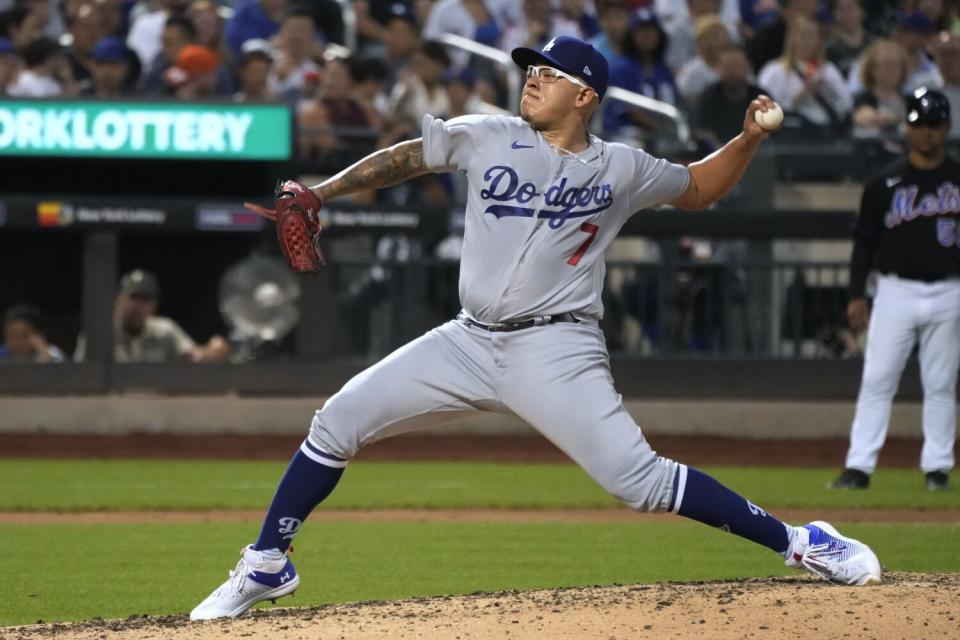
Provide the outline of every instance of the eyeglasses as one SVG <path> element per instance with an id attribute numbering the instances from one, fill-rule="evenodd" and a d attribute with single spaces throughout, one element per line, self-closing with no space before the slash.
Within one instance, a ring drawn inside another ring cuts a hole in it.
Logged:
<path id="1" fill-rule="evenodd" d="M 550 66 L 544 66 L 528 65 L 526 72 L 526 77 L 536 76 L 541 82 L 548 83 L 556 82 L 560 78 L 564 78 L 576 85 L 585 88 L 592 88 L 580 79 L 572 75 Z"/>

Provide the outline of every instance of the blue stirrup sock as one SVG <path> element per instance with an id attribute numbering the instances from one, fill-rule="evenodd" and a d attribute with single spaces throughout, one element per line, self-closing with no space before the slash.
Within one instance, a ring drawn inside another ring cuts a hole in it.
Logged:
<path id="1" fill-rule="evenodd" d="M 790 546 L 794 527 L 787 525 L 709 476 L 693 468 L 680 464 L 677 469 L 674 481 L 674 494 L 669 511 L 735 534 L 767 547 L 781 555 L 785 555 Z"/>
<path id="2" fill-rule="evenodd" d="M 280 482 L 264 520 L 259 536 L 253 547 L 257 551 L 276 550 L 282 553 L 288 549 L 294 537 L 312 510 L 332 492 L 343 474 L 347 461 L 320 450 L 306 439 L 291 460 Z"/>

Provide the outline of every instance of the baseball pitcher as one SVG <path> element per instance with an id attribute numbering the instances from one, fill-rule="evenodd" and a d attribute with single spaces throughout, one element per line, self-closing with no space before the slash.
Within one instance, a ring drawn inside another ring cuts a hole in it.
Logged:
<path id="1" fill-rule="evenodd" d="M 629 216 L 641 209 L 668 203 L 687 210 L 707 207 L 733 188 L 768 133 L 755 122 L 755 111 L 775 108 L 766 95 L 752 102 L 745 116 L 743 132 L 710 157 L 684 168 L 621 144 L 609 144 L 587 133 L 587 123 L 608 89 L 608 63 L 591 45 L 572 37 L 556 37 L 540 50 L 517 48 L 511 56 L 526 73 L 519 117 L 463 116 L 446 122 L 425 115 L 420 138 L 377 152 L 311 189 L 290 181 L 280 186 L 275 209 L 261 211 L 277 220 L 281 243 L 295 269 L 310 271 L 320 264 L 315 242 L 319 229 L 316 214 L 323 201 L 363 190 L 383 188 L 431 172 L 465 171 L 469 187 L 459 287 L 462 310 L 458 317 L 420 337 L 353 378 L 315 414 L 306 439 L 289 464 L 266 515 L 258 540 L 246 548 L 231 577 L 191 612 L 192 620 L 237 616 L 256 603 L 293 593 L 300 579 L 286 552 L 309 513 L 334 489 L 350 459 L 367 443 L 480 411 L 509 412 L 528 422 L 581 466 L 610 493 L 638 511 L 669 511 L 732 532 L 772 549 L 792 567 L 805 568 L 835 582 L 860 585 L 880 582 L 882 568 L 868 546 L 843 536 L 826 522 L 790 527 L 700 471 L 656 455 L 625 408 L 612 380 L 604 338 L 599 327 L 605 251 Z"/>

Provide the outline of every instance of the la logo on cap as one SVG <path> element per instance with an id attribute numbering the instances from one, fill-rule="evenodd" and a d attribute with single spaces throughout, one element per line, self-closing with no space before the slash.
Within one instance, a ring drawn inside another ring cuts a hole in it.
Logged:
<path id="1" fill-rule="evenodd" d="M 545 51 L 549 51 L 552 49 L 556 42 L 556 38 L 552 38 L 543 48 L 542 51 L 547 52 Z"/>

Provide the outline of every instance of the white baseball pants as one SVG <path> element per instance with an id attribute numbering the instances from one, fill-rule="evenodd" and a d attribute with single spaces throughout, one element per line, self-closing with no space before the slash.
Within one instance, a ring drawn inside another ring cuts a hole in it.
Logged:
<path id="1" fill-rule="evenodd" d="M 492 333 L 455 319 L 427 333 L 353 378 L 316 413 L 309 434 L 310 443 L 329 454 L 348 460 L 364 445 L 394 435 L 436 425 L 478 410 L 512 413 L 529 423 L 581 466 L 602 487 L 634 509 L 646 511 L 666 511 L 670 506 L 677 463 L 656 455 L 625 408 L 613 385 L 603 333 L 595 323 L 558 323 L 515 331 Z"/>
<path id="2" fill-rule="evenodd" d="M 928 283 L 881 275 L 868 330 L 862 378 L 845 466 L 872 474 L 887 433 L 893 400 L 907 359 L 919 339 L 919 359 L 923 394 L 922 427 L 924 440 L 920 463 L 922 472 L 950 471 L 954 465 L 954 445 L 956 437 L 956 390 L 960 360 L 960 279 Z"/>

